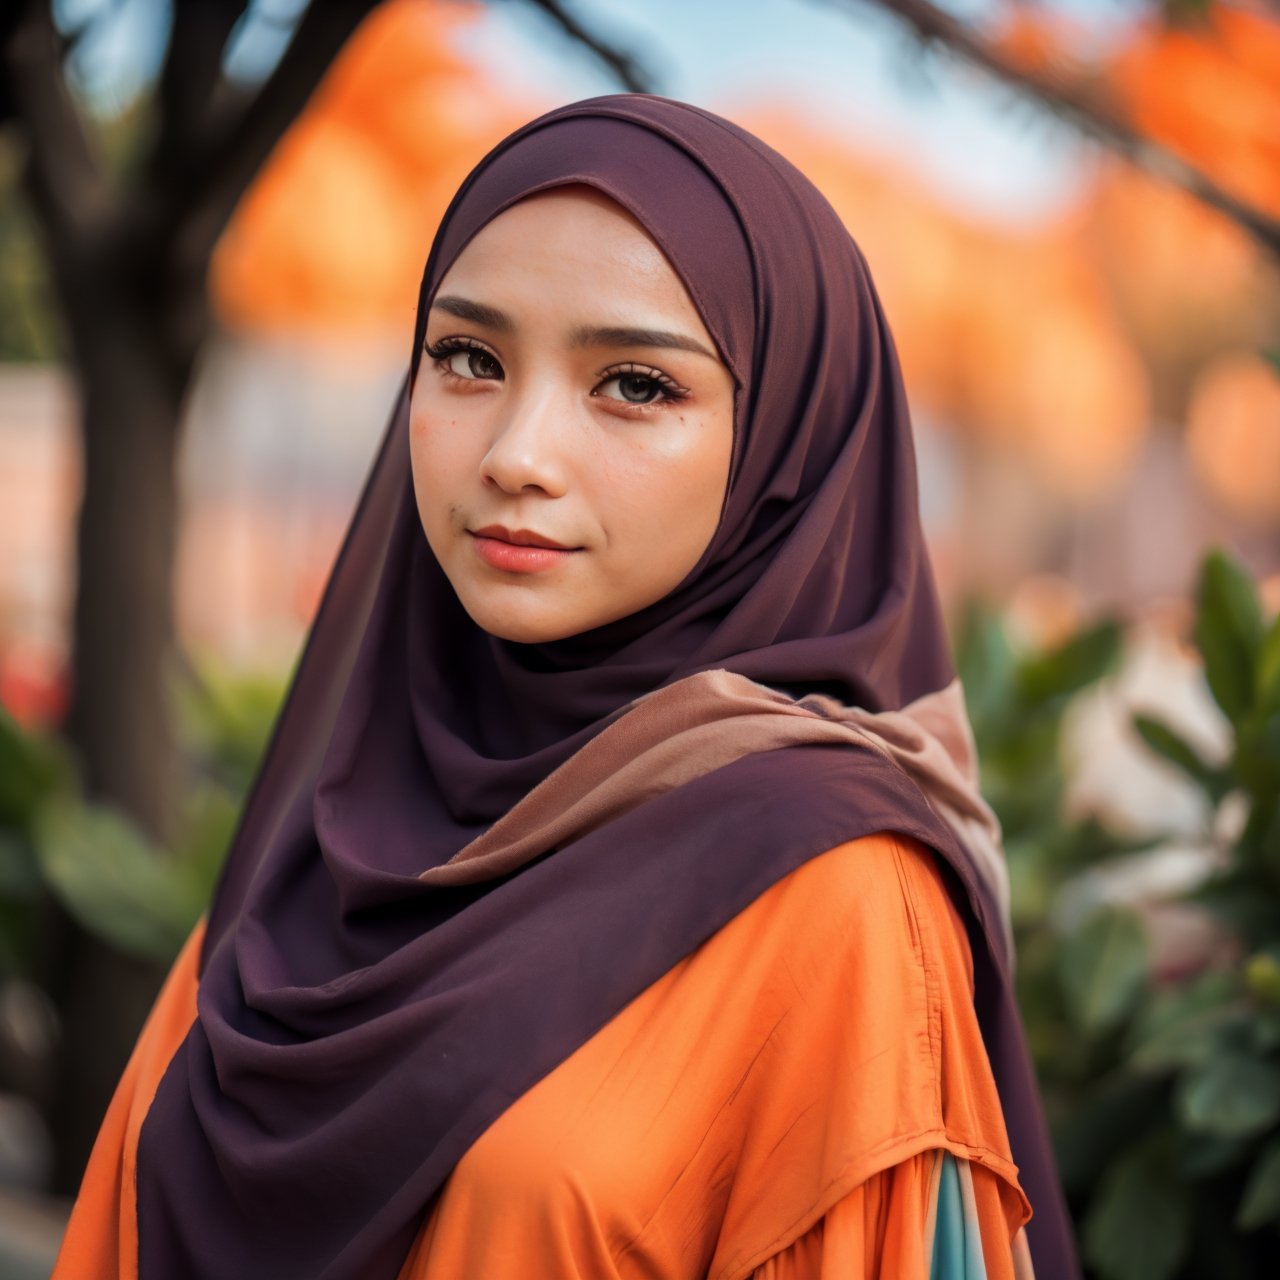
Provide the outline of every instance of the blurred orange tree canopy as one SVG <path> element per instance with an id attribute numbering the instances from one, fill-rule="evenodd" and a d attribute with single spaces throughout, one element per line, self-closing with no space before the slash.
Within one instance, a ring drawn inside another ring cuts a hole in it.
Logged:
<path id="1" fill-rule="evenodd" d="M 1242 198 L 1271 215 L 1280 218 L 1280 24 L 1275 15 L 1214 2 L 1196 19 L 1179 28 L 1152 23 L 1104 69 L 1108 85 L 1131 119 L 1147 134 L 1168 144 Z"/>
<path id="2" fill-rule="evenodd" d="M 1102 162 L 1074 209 L 1042 226 L 1020 231 L 974 223 L 950 208 L 912 173 L 868 156 L 850 137 L 828 133 L 784 107 L 757 102 L 739 117 L 797 163 L 828 195 L 867 254 L 891 314 L 914 401 L 932 420 L 1027 456 L 1049 488 L 1075 499 L 1107 492 L 1129 472 L 1154 417 L 1181 422 L 1195 393 L 1202 418 L 1206 395 L 1196 382 L 1218 355 L 1263 345 L 1277 330 L 1276 290 L 1257 245 L 1241 229 L 1187 195 L 1116 162 Z M 214 259 L 214 297 L 224 321 L 241 330 L 408 337 L 423 260 L 438 219 L 461 178 L 489 145 L 545 105 L 511 100 L 455 51 L 452 40 L 477 10 L 436 0 L 390 0 L 363 24 L 240 206 Z M 1280 23 L 1215 4 L 1205 22 L 1179 31 L 1146 25 L 1104 67 L 1091 72 L 1074 58 L 1079 32 L 1019 5 L 1003 39 L 1028 66 L 1050 61 L 1076 75 L 1103 75 L 1139 122 L 1261 207 L 1280 201 Z M 1229 392 L 1239 445 L 1213 468 L 1211 488 L 1232 501 L 1246 489 L 1222 478 L 1232 465 L 1248 469 L 1248 442 L 1264 432 L 1272 400 L 1264 367 Z M 1256 515 L 1271 506 L 1253 487 L 1245 507 Z"/>
<path id="3" fill-rule="evenodd" d="M 213 260 L 211 285 L 219 315 L 234 328 L 347 335 L 367 331 L 411 334 L 420 271 L 440 216 L 465 174 L 491 145 L 538 109 L 506 97 L 452 49 L 451 38 L 476 15 L 476 5 L 447 0 L 391 0 L 374 10 L 344 49 L 302 115 L 278 145 L 225 232 Z"/>
<path id="4" fill-rule="evenodd" d="M 802 168 L 828 196 L 867 255 L 891 319 L 914 406 L 935 422 L 1004 449 L 1022 452 L 1050 487 L 1070 497 L 1101 491 L 1120 478 L 1133 459 L 1150 421 L 1151 390 L 1147 373 L 1111 303 L 1085 233 L 1092 214 L 1092 197 L 1065 217 L 1026 231 L 983 225 L 957 214 L 905 169 L 893 171 L 854 152 L 846 141 L 820 133 L 784 112 L 770 111 L 749 123 Z"/>
<path id="5" fill-rule="evenodd" d="M 1168 0 L 1151 6 L 1123 45 L 1092 58 L 1086 52 L 1090 37 L 1083 21 L 1023 3 L 1008 3 L 999 24 L 996 45 L 1025 71 L 1081 88 L 1154 142 L 1162 143 L 1241 200 L 1274 217 L 1280 217 L 1280 24 L 1275 13 L 1247 0 Z"/>

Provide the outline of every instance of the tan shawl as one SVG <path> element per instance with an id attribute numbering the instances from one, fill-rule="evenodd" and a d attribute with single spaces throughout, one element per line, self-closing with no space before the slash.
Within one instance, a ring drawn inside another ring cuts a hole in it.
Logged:
<path id="1" fill-rule="evenodd" d="M 580 837 L 646 801 L 751 754 L 801 744 L 855 743 L 873 748 L 894 761 L 912 778 L 970 855 L 998 908 L 1012 959 L 1008 877 L 998 821 L 978 790 L 976 754 L 959 680 L 896 711 L 876 713 L 846 706 L 826 696 L 812 695 L 796 700 L 724 669 L 691 675 L 632 702 L 614 721 L 524 797 L 482 835 L 462 848 L 449 862 L 421 873 L 423 881 L 444 885 L 473 884 L 502 876 L 548 851 Z"/>

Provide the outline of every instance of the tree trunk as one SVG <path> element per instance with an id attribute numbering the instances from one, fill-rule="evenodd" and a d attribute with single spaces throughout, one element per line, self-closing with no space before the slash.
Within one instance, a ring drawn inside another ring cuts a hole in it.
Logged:
<path id="1" fill-rule="evenodd" d="M 84 471 L 77 535 L 78 571 L 72 630 L 75 683 L 67 729 L 79 761 L 86 794 L 121 808 L 153 838 L 167 844 L 175 833 L 181 766 L 167 698 L 174 651 L 173 582 L 178 516 L 176 465 L 183 403 L 195 355 L 189 326 L 166 324 L 160 317 L 203 312 L 203 287 L 174 305 L 158 307 L 121 284 L 147 275 L 118 254 L 98 272 L 81 271 L 63 296 L 79 372 Z M 164 974 L 158 966 L 121 955 L 65 918 L 56 974 L 49 975 L 63 1025 L 48 1116 L 55 1148 L 55 1190 L 66 1194 L 75 1190 L 107 1104 Z M 175 349 L 175 333 L 187 329 L 182 350 Z"/>
<path id="2" fill-rule="evenodd" d="M 171 667 L 173 642 L 173 575 L 177 530 L 176 460 L 182 395 L 159 343 L 117 305 L 88 325 L 81 340 L 83 481 L 77 540 L 78 570 L 73 629 L 75 683 L 68 729 L 79 756 L 87 791 L 121 806 L 153 837 L 163 841 L 173 835 L 176 770 L 173 735 L 166 704 L 166 675 Z"/>
<path id="3" fill-rule="evenodd" d="M 152 963 L 120 954 L 64 916 L 59 922 L 57 989 L 52 992 L 58 1005 L 61 1027 L 45 1117 L 54 1150 L 50 1191 L 63 1197 L 76 1194 L 93 1144 L 112 1095 L 162 981 L 164 971 Z"/>
<path id="4" fill-rule="evenodd" d="M 162 845 L 170 842 L 177 819 L 181 765 L 167 711 L 173 644 L 173 575 L 178 509 L 175 467 L 183 406 L 198 351 L 210 329 L 205 279 L 214 244 L 252 179 L 357 25 L 374 5 L 363 0 L 306 5 L 278 64 L 257 92 L 245 94 L 222 75 L 223 51 L 244 5 L 174 5 L 173 31 L 153 106 L 154 145 L 122 184 L 105 167 L 63 76 L 68 43 L 43 0 L 0 9 L 0 124 L 17 123 L 25 149 L 23 183 L 41 229 L 82 395 L 83 493 L 78 525 L 78 577 L 72 629 L 74 684 L 67 734 L 77 752 L 87 794 L 121 808 Z M 47 1113 L 55 1137 L 58 1188 L 73 1190 L 102 1113 L 160 979 L 154 968 L 118 956 L 58 912 L 46 932 L 48 987 L 62 1015 L 63 1036 Z"/>

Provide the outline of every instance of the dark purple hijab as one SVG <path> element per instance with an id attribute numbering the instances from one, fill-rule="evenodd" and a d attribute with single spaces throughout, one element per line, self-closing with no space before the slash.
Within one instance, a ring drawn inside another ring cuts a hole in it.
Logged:
<path id="1" fill-rule="evenodd" d="M 210 909 L 195 1024 L 167 1070 L 141 1131 L 137 1178 L 141 1276 L 393 1280 L 433 1199 L 458 1159 L 494 1119 L 646 988 L 768 888 L 811 857 L 858 836 L 888 829 L 919 837 L 939 853 L 974 949 L 978 1012 L 1034 1218 L 1027 1228 L 1039 1280 L 1079 1274 L 1010 985 L 1001 924 L 969 856 L 914 782 L 878 752 L 810 745 L 751 755 L 656 798 L 498 881 L 452 888 L 424 885 L 418 874 L 451 858 L 643 694 L 701 670 L 724 668 L 788 693 L 822 692 L 873 711 L 894 710 L 954 679 L 919 523 L 909 415 L 893 343 L 863 257 L 827 202 L 795 168 L 751 135 L 707 111 L 655 97 L 615 95 L 570 105 L 537 119 L 498 145 L 466 180 L 444 217 L 424 272 L 412 366 L 416 371 L 429 299 L 468 240 L 500 211 L 538 190 L 584 182 L 609 195 L 644 224 L 679 273 L 736 380 L 734 461 L 721 522 L 702 560 L 674 592 L 638 614 L 565 641 L 528 647 L 494 638 L 471 623 L 430 551 L 418 521 L 408 465 L 406 383 L 353 521 Z"/>

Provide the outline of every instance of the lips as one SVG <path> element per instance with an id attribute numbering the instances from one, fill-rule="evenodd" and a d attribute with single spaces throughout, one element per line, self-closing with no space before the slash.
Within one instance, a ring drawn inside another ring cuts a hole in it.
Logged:
<path id="1" fill-rule="evenodd" d="M 471 531 L 474 536 L 502 541 L 515 546 L 537 547 L 563 551 L 576 549 L 529 530 L 510 530 L 500 525 L 490 525 Z"/>
<path id="2" fill-rule="evenodd" d="M 490 568 L 507 574 L 535 574 L 553 569 L 574 555 L 580 548 L 569 547 L 529 530 L 509 530 L 503 526 L 491 525 L 470 531 L 478 557 Z"/>

